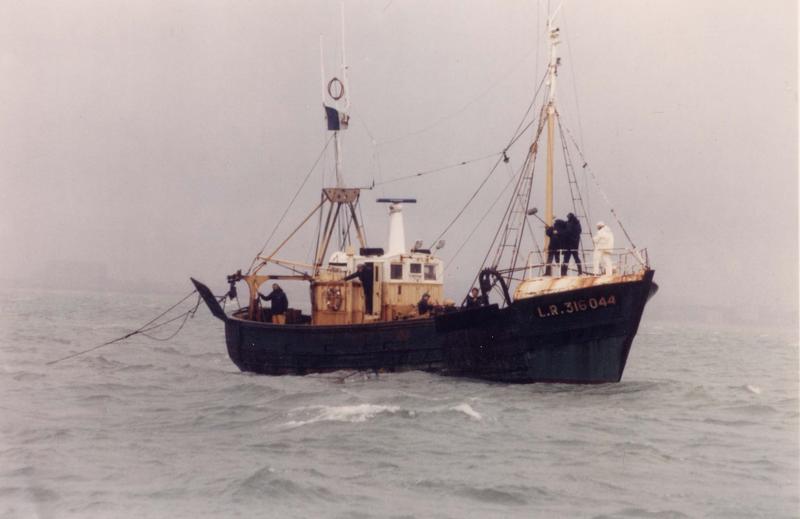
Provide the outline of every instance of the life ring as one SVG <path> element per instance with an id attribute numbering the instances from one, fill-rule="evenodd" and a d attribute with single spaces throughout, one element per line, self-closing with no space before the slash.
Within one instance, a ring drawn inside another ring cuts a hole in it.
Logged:
<path id="1" fill-rule="evenodd" d="M 329 310 L 337 311 L 341 308 L 343 300 L 341 290 L 340 288 L 331 287 L 327 290 L 326 299 L 326 305 Z"/>
<path id="2" fill-rule="evenodd" d="M 340 100 L 343 96 L 345 92 L 343 82 L 336 77 L 334 77 L 327 83 L 327 89 L 330 96 L 335 100 Z M 335 95 L 334 88 L 336 88 L 337 92 Z"/>

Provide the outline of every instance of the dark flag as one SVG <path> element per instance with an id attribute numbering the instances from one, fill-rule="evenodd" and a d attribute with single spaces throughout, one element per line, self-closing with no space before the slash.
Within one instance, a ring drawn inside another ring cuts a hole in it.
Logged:
<path id="1" fill-rule="evenodd" d="M 334 108 L 324 105 L 326 113 L 327 125 L 329 131 L 336 131 L 340 130 L 340 123 L 339 112 Z"/>

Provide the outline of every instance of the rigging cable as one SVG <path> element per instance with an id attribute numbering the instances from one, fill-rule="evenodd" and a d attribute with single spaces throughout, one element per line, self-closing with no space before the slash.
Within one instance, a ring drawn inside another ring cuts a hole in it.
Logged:
<path id="1" fill-rule="evenodd" d="M 199 296 L 195 305 L 191 310 L 190 310 L 176 317 L 164 322 L 142 330 L 139 333 L 152 340 L 163 342 L 169 341 L 176 336 L 183 328 L 189 318 L 194 316 L 202 300 Z M 162 338 L 153 336 L 147 333 L 177 320 L 182 317 L 184 319 L 176 330 L 169 336 Z"/>
<path id="2" fill-rule="evenodd" d="M 485 184 L 497 169 L 499 165 L 504 159 L 500 155 L 494 165 L 475 191 L 462 208 L 438 236 L 431 242 L 431 246 L 428 248 L 433 248 L 433 244 L 437 243 L 460 217 L 471 203 L 477 196 Z"/>
<path id="3" fill-rule="evenodd" d="M 189 316 L 195 313 L 200 303 L 200 297 L 193 309 L 162 323 L 153 324 L 165 315 L 191 297 L 198 290 L 193 290 L 179 301 L 163 312 L 137 329 L 120 337 L 85 350 L 71 354 L 61 358 L 46 363 L 46 365 L 50 365 L 82 355 L 124 340 L 138 334 L 144 335 L 152 339 L 159 340 L 168 340 L 175 336 L 182 328 Z M 161 339 L 149 336 L 147 333 L 163 326 L 184 317 L 184 320 L 176 332 L 172 334 L 169 338 Z"/>
<path id="4" fill-rule="evenodd" d="M 544 83 L 547 78 L 547 74 L 545 74 L 540 81 L 535 92 L 530 104 L 528 106 L 521 120 L 513 134 L 514 136 L 506 148 L 507 151 L 533 124 L 536 120 L 534 117 L 521 131 L 520 129 L 535 103 L 537 97 Z"/>
<path id="5" fill-rule="evenodd" d="M 495 152 L 483 156 L 436 168 L 422 171 L 415 173 L 391 179 L 374 184 L 374 186 L 381 186 L 392 183 L 413 178 L 419 177 L 438 172 L 459 167 L 484 160 L 488 158 L 503 154 L 500 152 Z"/>
<path id="6" fill-rule="evenodd" d="M 491 204 L 488 209 L 474 227 L 456 251 L 445 264 L 445 271 L 457 257 L 460 252 L 468 242 L 491 212 L 494 207 L 503 196 L 518 176 L 514 175 L 508 179 L 508 181 L 502 190 Z"/>
<path id="7" fill-rule="evenodd" d="M 519 139 L 536 120 L 536 117 L 520 131 L 519 129 L 530 111 L 530 108 L 534 105 L 546 77 L 546 74 L 540 82 L 535 92 L 532 100 L 515 133 L 509 143 L 504 149 L 503 153 L 495 163 L 487 175 L 466 203 L 440 234 L 431 242 L 434 244 L 445 235 L 452 226 L 460 217 L 471 203 L 477 196 L 483 187 L 492 175 L 497 169 L 500 163 L 506 159 L 506 153 L 511 146 Z"/>
<path id="8" fill-rule="evenodd" d="M 570 153 L 567 140 L 565 136 L 565 127 L 562 123 L 561 113 L 557 113 L 557 120 L 560 140 L 562 147 L 562 151 L 565 169 L 567 174 L 571 198 L 572 198 L 573 209 L 574 213 L 577 213 L 578 217 L 583 216 L 588 227 L 587 231 L 590 237 L 593 238 L 589 213 L 586 209 L 577 179 L 571 153 Z M 578 208 L 576 201 L 580 201 L 580 212 Z"/>
<path id="9" fill-rule="evenodd" d="M 352 106 L 349 111 L 353 114 L 353 119 L 359 122 L 363 127 L 368 137 L 369 137 L 372 150 L 372 157 L 379 182 L 379 183 L 383 183 L 379 152 L 378 149 L 378 144 L 373 134 L 365 122 L 365 118 L 360 116 Z M 373 186 L 374 188 L 375 175 L 373 175 Z"/>
<path id="10" fill-rule="evenodd" d="M 581 120 L 580 107 L 577 90 L 577 82 L 574 65 L 574 62 L 571 51 L 570 39 L 565 36 L 564 39 L 566 42 L 569 56 L 570 68 L 572 76 L 572 81 L 569 82 L 572 84 L 575 101 L 577 121 L 578 131 L 578 140 L 583 144 L 583 134 Z M 565 31 L 566 35 L 570 34 L 567 26 L 566 13 L 566 8 L 562 12 L 562 17 L 564 21 Z"/>
<path id="11" fill-rule="evenodd" d="M 334 134 L 331 134 L 312 166 L 309 170 L 300 186 L 287 206 L 284 212 L 276 224 L 260 251 L 257 253 L 248 269 L 248 273 L 250 272 L 258 260 L 259 256 L 261 256 L 280 225 L 283 221 L 314 170 L 324 155 L 332 139 Z"/>
<path id="12" fill-rule="evenodd" d="M 478 280 L 480 273 L 483 269 L 501 232 L 501 228 L 511 207 L 511 203 L 505 212 L 504 216 L 499 225 L 492 242 L 485 255 L 478 273 L 475 277 L 472 283 L 473 285 Z M 544 121 L 540 113 L 539 124 L 536 135 L 529 151 L 526 161 L 521 169 L 519 174 L 520 176 L 524 174 L 524 169 L 528 161 L 535 161 L 535 158 L 534 150 L 537 146 L 538 141 L 544 128 Z M 531 165 L 535 168 L 535 162 Z"/>
<path id="13" fill-rule="evenodd" d="M 637 248 L 621 221 L 607 196 L 600 186 L 599 182 L 594 172 L 589 165 L 569 128 L 565 127 L 564 129 L 575 147 L 583 163 L 582 168 L 589 171 L 597 189 L 606 202 L 612 215 L 633 248 Z"/>
<path id="14" fill-rule="evenodd" d="M 514 64 L 493 83 L 487 88 L 472 99 L 463 105 L 454 112 L 443 116 L 426 126 L 418 130 L 382 141 L 376 144 L 380 146 L 404 140 L 409 138 L 426 132 L 436 127 L 442 123 L 458 115 L 487 94 L 517 70 L 518 66 L 528 58 L 534 51 L 538 51 L 538 38 L 537 44 L 526 52 L 521 59 Z"/>
<path id="15" fill-rule="evenodd" d="M 518 204 L 518 196 L 520 189 L 524 182 L 528 165 L 532 162 L 533 153 L 532 149 L 528 154 L 523 164 L 518 173 L 514 176 L 517 180 L 510 202 L 507 206 L 502 218 L 494 239 L 490 248 L 493 248 L 495 242 L 502 232 L 503 236 L 502 240 L 496 251 L 495 256 L 490 267 L 496 269 L 501 261 L 508 236 L 510 229 L 512 217 Z M 526 211 L 527 207 L 522 209 Z M 504 227 L 503 231 L 499 230 Z"/>

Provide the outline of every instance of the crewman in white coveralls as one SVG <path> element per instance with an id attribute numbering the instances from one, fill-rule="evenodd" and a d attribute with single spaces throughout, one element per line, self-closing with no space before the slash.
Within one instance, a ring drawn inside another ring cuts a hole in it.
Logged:
<path id="1" fill-rule="evenodd" d="M 596 275 L 600 275 L 599 267 L 601 261 L 603 262 L 605 274 L 610 276 L 613 272 L 613 266 L 611 256 L 611 252 L 614 247 L 614 237 L 612 232 L 609 227 L 604 224 L 605 223 L 601 221 L 596 224 L 598 230 L 593 239 L 594 243 L 593 264 L 593 271 Z"/>

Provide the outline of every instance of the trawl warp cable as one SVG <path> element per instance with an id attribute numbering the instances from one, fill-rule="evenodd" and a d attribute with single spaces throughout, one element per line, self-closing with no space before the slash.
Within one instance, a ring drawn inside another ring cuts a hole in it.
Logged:
<path id="1" fill-rule="evenodd" d="M 169 340 L 176 336 L 182 329 L 189 317 L 193 317 L 197 310 L 201 300 L 199 296 L 197 301 L 193 308 L 173 318 L 158 324 L 153 324 L 192 296 L 198 291 L 194 290 L 179 301 L 153 319 L 146 323 L 138 329 L 112 340 L 82 351 L 71 354 L 53 361 L 47 362 L 46 365 L 50 365 L 79 356 L 127 339 L 135 335 L 140 334 L 154 340 L 164 341 Z M 168 337 L 164 338 L 160 338 L 152 336 L 147 333 L 182 318 L 183 320 L 176 331 Z"/>

